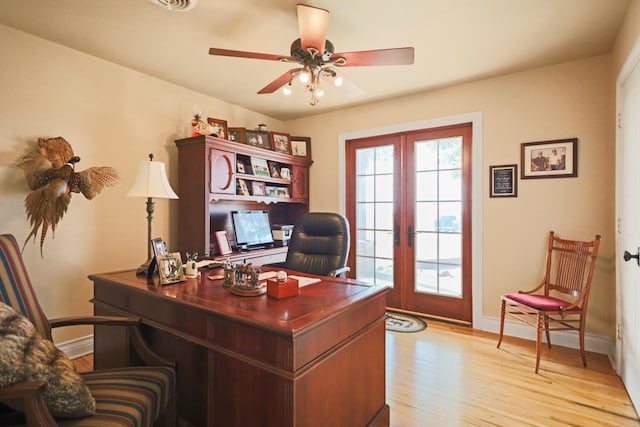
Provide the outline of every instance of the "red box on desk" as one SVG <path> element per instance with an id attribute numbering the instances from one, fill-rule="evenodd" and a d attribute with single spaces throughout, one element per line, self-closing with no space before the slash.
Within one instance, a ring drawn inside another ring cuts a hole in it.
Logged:
<path id="1" fill-rule="evenodd" d="M 299 284 L 297 279 L 289 278 L 289 277 L 284 281 L 279 281 L 274 278 L 267 280 L 267 294 L 273 298 L 280 299 L 299 295 Z"/>

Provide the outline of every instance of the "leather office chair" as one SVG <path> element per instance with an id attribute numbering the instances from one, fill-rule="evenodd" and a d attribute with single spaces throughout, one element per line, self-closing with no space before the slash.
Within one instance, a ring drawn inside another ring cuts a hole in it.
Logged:
<path id="1" fill-rule="evenodd" d="M 32 381 L 28 380 L 15 382 L 0 388 L 0 425 L 39 427 L 70 426 L 129 426 L 151 427 L 163 413 L 163 425 L 174 426 L 176 421 L 175 406 L 175 384 L 176 376 L 174 364 L 155 355 L 146 345 L 139 329 L 140 319 L 108 316 L 72 317 L 48 320 L 37 300 L 14 236 L 4 233 L 0 238 L 0 301 L 13 309 L 12 318 L 27 318 L 20 324 L 31 323 L 35 329 L 32 340 L 51 340 L 51 327 L 78 325 L 120 325 L 128 327 L 132 347 L 147 366 L 128 367 L 89 372 L 80 374 L 91 395 L 95 400 L 96 414 L 78 418 L 54 418 L 43 395 L 48 383 L 44 380 Z M 24 414 L 11 410 L 5 403 L 13 408 L 22 406 Z M 51 366 L 58 367 L 65 364 L 64 360 Z M 20 335 L 12 331 L 14 339 L 18 340 Z M 58 354 L 57 359 L 67 359 L 64 355 Z M 50 375 L 56 382 L 60 376 Z M 3 334 L 7 333 L 10 325 L 3 330 Z M 53 360 L 46 360 L 50 366 Z M 63 371 L 62 376 L 69 375 Z M 67 387 L 63 392 L 68 393 Z"/>
<path id="2" fill-rule="evenodd" d="M 502 343 L 505 317 L 516 319 L 537 329 L 535 373 L 538 373 L 540 361 L 542 332 L 545 332 L 547 343 L 551 347 L 549 331 L 572 330 L 578 332 L 583 366 L 587 366 L 584 344 L 584 336 L 588 302 L 592 279 L 601 236 L 597 234 L 593 241 L 580 241 L 561 239 L 551 231 L 549 235 L 545 274 L 540 284 L 533 290 L 507 294 L 501 297 L 501 314 L 499 340 L 497 345 L 498 349 Z"/>
<path id="3" fill-rule="evenodd" d="M 294 225 L 285 263 L 270 264 L 274 267 L 281 267 L 306 273 L 334 277 L 345 277 L 350 268 L 346 266 L 347 259 L 350 246 L 350 236 L 348 220 L 344 216 L 337 213 L 315 212 L 309 212 L 300 216 Z"/>

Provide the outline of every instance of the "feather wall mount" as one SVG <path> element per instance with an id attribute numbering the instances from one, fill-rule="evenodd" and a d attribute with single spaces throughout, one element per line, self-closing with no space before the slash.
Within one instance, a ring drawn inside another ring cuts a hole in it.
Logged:
<path id="1" fill-rule="evenodd" d="M 31 238 L 36 241 L 38 232 L 40 229 L 40 247 L 41 257 L 45 238 L 49 227 L 53 234 L 57 225 L 64 215 L 68 208 L 71 200 L 71 193 L 82 193 L 87 199 L 91 200 L 107 186 L 114 186 L 119 183 L 119 174 L 117 170 L 111 167 L 91 167 L 80 172 L 75 172 L 75 164 L 81 160 L 75 155 L 70 144 L 62 137 L 46 139 L 40 138 L 36 149 L 22 158 L 18 164 L 24 171 L 27 184 L 32 191 L 25 197 L 25 205 L 26 213 L 31 225 L 31 231 L 25 240 L 22 251 Z"/>

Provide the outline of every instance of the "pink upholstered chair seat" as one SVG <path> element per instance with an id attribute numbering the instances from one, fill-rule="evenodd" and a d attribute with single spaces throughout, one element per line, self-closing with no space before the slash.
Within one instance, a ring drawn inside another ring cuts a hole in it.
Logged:
<path id="1" fill-rule="evenodd" d="M 542 311 L 557 311 L 564 307 L 569 307 L 572 303 L 558 298 L 536 294 L 511 293 L 504 296 L 507 299 L 536 309 Z M 580 310 L 576 307 L 573 307 L 572 310 Z"/>

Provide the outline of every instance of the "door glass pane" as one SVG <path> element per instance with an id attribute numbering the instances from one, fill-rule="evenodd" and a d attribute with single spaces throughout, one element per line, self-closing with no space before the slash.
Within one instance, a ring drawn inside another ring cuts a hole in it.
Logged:
<path id="1" fill-rule="evenodd" d="M 357 196 L 356 213 L 355 234 L 358 240 L 356 244 L 356 279 L 381 285 L 393 286 L 394 269 L 393 250 L 394 177 L 393 173 L 394 157 L 394 145 L 386 145 L 375 147 L 356 149 L 356 192 Z"/>
<path id="2" fill-rule="evenodd" d="M 462 237 L 461 232 L 462 210 L 462 137 L 455 137 L 415 142 L 416 190 L 415 205 L 415 291 L 421 293 L 430 293 L 455 297 L 462 297 Z"/>

